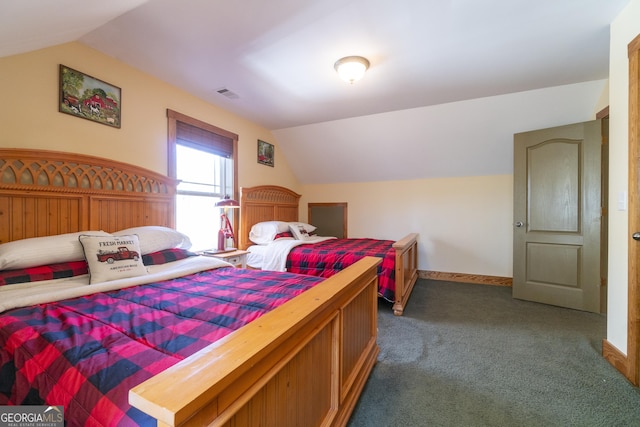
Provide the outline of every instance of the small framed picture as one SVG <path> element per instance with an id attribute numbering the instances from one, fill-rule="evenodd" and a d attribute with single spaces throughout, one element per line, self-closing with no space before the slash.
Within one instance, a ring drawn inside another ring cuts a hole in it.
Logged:
<path id="1" fill-rule="evenodd" d="M 72 69 L 61 64 L 59 82 L 59 111 L 68 114 L 117 128 L 121 128 L 121 89 L 115 86 L 76 70 Z"/>
<path id="2" fill-rule="evenodd" d="M 257 152 L 257 159 L 258 163 L 273 167 L 274 167 L 274 146 L 267 142 L 258 139 Z"/>

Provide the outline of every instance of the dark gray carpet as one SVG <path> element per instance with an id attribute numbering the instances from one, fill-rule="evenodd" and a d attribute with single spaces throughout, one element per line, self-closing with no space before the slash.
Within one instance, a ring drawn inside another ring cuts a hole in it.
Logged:
<path id="1" fill-rule="evenodd" d="M 389 304 L 382 302 L 379 308 L 379 344 L 382 351 L 349 423 L 349 427 L 370 426 L 536 426 L 640 426 L 640 391 L 631 384 L 601 356 L 601 342 L 606 334 L 606 316 L 512 299 L 510 288 L 423 280 L 418 280 L 403 317 L 394 317 Z"/>

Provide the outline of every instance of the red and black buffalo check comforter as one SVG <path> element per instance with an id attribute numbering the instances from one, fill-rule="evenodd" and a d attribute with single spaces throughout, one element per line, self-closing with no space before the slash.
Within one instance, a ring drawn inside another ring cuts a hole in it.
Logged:
<path id="1" fill-rule="evenodd" d="M 218 268 L 171 280 L 56 302 L 10 310 L 0 315 L 0 405 L 64 405 L 67 426 L 87 425 L 106 426 L 156 425 L 154 420 L 128 404 L 129 389 L 260 316 L 318 283 L 320 278 L 285 273 L 227 268 Z"/>
<path id="2" fill-rule="evenodd" d="M 366 256 L 370 256 L 382 258 L 382 262 L 378 267 L 377 275 L 379 280 L 378 289 L 380 296 L 393 302 L 395 293 L 395 251 L 392 246 L 394 242 L 389 240 L 381 240 L 365 238 L 356 238 L 352 239 L 331 239 L 317 243 L 300 245 L 291 249 L 286 261 L 286 270 L 289 272 L 324 277 L 329 277 L 351 265 Z"/>

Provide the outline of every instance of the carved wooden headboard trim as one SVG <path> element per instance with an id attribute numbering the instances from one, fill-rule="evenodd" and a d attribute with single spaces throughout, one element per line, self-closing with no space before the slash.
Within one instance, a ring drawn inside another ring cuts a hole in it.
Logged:
<path id="1" fill-rule="evenodd" d="M 175 226 L 175 205 L 176 181 L 161 174 L 136 166 L 103 158 L 73 153 L 40 150 L 18 149 L 0 149 L 0 243 L 26 238 L 87 230 L 99 230 L 112 231 L 140 225 L 154 225 Z"/>
<path id="2" fill-rule="evenodd" d="M 265 185 L 267 186 L 246 187 L 240 188 L 240 206 L 239 247 L 245 249 L 253 244 L 249 239 L 249 233 L 253 225 L 259 222 L 275 220 L 286 221 L 298 221 L 298 208 L 300 195 L 287 188 L 273 185 Z"/>

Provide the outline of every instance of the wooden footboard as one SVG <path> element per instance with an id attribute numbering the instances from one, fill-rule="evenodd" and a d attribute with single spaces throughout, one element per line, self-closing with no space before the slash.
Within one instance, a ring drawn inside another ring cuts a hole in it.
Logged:
<path id="1" fill-rule="evenodd" d="M 312 426 L 342 426 L 346 424 L 377 357 L 377 265 L 382 261 L 378 258 L 367 257 L 271 312 L 134 388 L 130 392 L 129 403 L 159 420 L 157 425 Z"/>
<path id="2" fill-rule="evenodd" d="M 396 253 L 395 258 L 395 280 L 396 278 L 395 299 L 393 310 L 395 315 L 401 316 L 418 277 L 417 262 L 418 258 L 417 241 L 418 233 L 411 233 L 393 244 Z"/>

